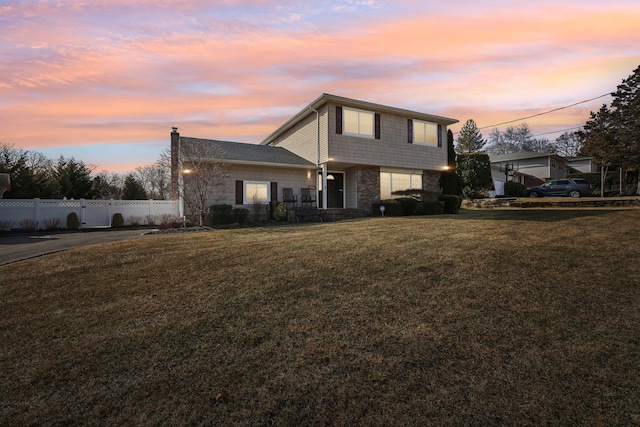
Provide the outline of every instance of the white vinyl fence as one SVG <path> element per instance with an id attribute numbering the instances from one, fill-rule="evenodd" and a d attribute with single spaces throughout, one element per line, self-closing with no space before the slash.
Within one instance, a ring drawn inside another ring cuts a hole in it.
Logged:
<path id="1" fill-rule="evenodd" d="M 104 227 L 110 227 L 113 214 L 118 213 L 122 214 L 126 226 L 137 223 L 138 225 L 159 224 L 165 216 L 179 216 L 179 201 L 137 200 L 89 200 L 85 199 L 71 200 L 29 199 L 0 199 L 0 227 L 7 229 L 15 229 L 22 228 L 21 223 L 31 222 L 38 229 L 46 229 L 57 220 L 59 229 L 66 227 L 67 215 L 73 211 L 77 214 L 81 228 Z"/>

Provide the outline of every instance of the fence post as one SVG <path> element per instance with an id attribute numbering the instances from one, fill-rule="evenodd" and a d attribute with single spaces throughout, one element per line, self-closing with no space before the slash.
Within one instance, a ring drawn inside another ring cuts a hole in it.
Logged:
<path id="1" fill-rule="evenodd" d="M 86 199 L 82 198 L 80 200 L 80 218 L 81 228 L 85 228 L 82 226 L 86 225 L 85 210 L 85 200 Z"/>
<path id="2" fill-rule="evenodd" d="M 40 209 L 39 203 L 40 199 L 39 198 L 35 198 L 34 201 L 34 209 L 33 218 L 34 222 L 38 223 L 39 225 Z M 36 230 L 37 229 L 40 227 L 36 226 Z"/>

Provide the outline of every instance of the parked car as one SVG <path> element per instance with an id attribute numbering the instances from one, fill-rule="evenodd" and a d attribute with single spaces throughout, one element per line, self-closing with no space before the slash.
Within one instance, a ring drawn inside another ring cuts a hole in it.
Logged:
<path id="1" fill-rule="evenodd" d="M 588 196 L 592 194 L 592 186 L 586 179 L 580 178 L 573 178 L 569 179 L 554 179 L 546 182 L 539 186 L 526 187 L 524 194 L 525 197 L 563 196 L 578 198 L 582 196 Z"/>

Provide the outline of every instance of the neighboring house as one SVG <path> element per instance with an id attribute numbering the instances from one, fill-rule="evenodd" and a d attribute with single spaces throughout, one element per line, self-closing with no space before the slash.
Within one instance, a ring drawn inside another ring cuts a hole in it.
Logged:
<path id="1" fill-rule="evenodd" d="M 554 153 L 519 152 L 499 155 L 490 155 L 491 167 L 502 171 L 506 168 L 513 170 L 519 178 L 518 182 L 526 186 L 538 185 L 550 179 L 561 178 L 572 172 L 568 160 Z M 502 178 L 504 180 L 504 173 Z"/>
<path id="2" fill-rule="evenodd" d="M 534 182 L 536 178 L 520 172 L 514 169 L 511 163 L 503 163 L 491 164 L 491 172 L 493 183 L 493 190 L 496 196 L 501 196 L 505 195 L 505 184 L 507 181 L 511 181 L 526 185 L 525 183 Z"/>
<path id="3" fill-rule="evenodd" d="M 562 178 L 569 174 L 578 172 L 587 173 L 595 172 L 596 168 L 591 157 L 575 157 L 565 158 L 554 153 L 519 152 L 514 153 L 490 156 L 492 176 L 497 195 L 504 195 L 503 189 L 506 181 L 515 181 L 527 187 L 541 184 L 550 179 Z"/>
<path id="4" fill-rule="evenodd" d="M 566 158 L 569 167 L 578 171 L 582 173 L 597 173 L 598 169 L 597 165 L 593 161 L 593 157 L 579 156 L 577 157 L 568 157 Z"/>
<path id="5" fill-rule="evenodd" d="M 422 190 L 438 192 L 440 172 L 447 166 L 447 126 L 458 122 L 453 119 L 331 95 L 323 94 L 276 130 L 258 145 L 216 141 L 181 137 L 175 129 L 171 136 L 173 197 L 178 198 L 180 145 L 196 141 L 219 145 L 224 153 L 224 161 L 229 164 L 229 173 L 222 193 L 211 196 L 211 202 L 231 204 L 235 207 L 247 207 L 255 202 L 264 203 L 273 200 L 283 201 L 284 189 L 293 189 L 293 193 L 300 204 L 303 191 L 309 191 L 319 208 L 354 209 L 371 213 L 373 202 L 394 197 L 392 193 L 398 190 Z"/>

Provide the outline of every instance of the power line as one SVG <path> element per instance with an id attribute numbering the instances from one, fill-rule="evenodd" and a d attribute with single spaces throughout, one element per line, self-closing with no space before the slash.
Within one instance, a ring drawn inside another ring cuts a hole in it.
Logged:
<path id="1" fill-rule="evenodd" d="M 481 127 L 477 129 L 481 130 L 486 129 L 492 127 L 496 127 L 520 121 L 526 120 L 531 118 L 540 116 L 544 115 L 572 107 L 595 100 L 611 95 L 611 93 L 607 93 L 602 95 L 582 101 L 574 103 L 573 104 L 561 107 L 544 112 L 521 118 L 492 125 Z"/>
<path id="2" fill-rule="evenodd" d="M 569 131 L 582 128 L 584 126 L 576 126 L 578 127 L 574 127 L 560 130 L 552 131 L 540 134 L 533 135 L 532 137 L 534 138 L 551 134 L 568 132 Z"/>

